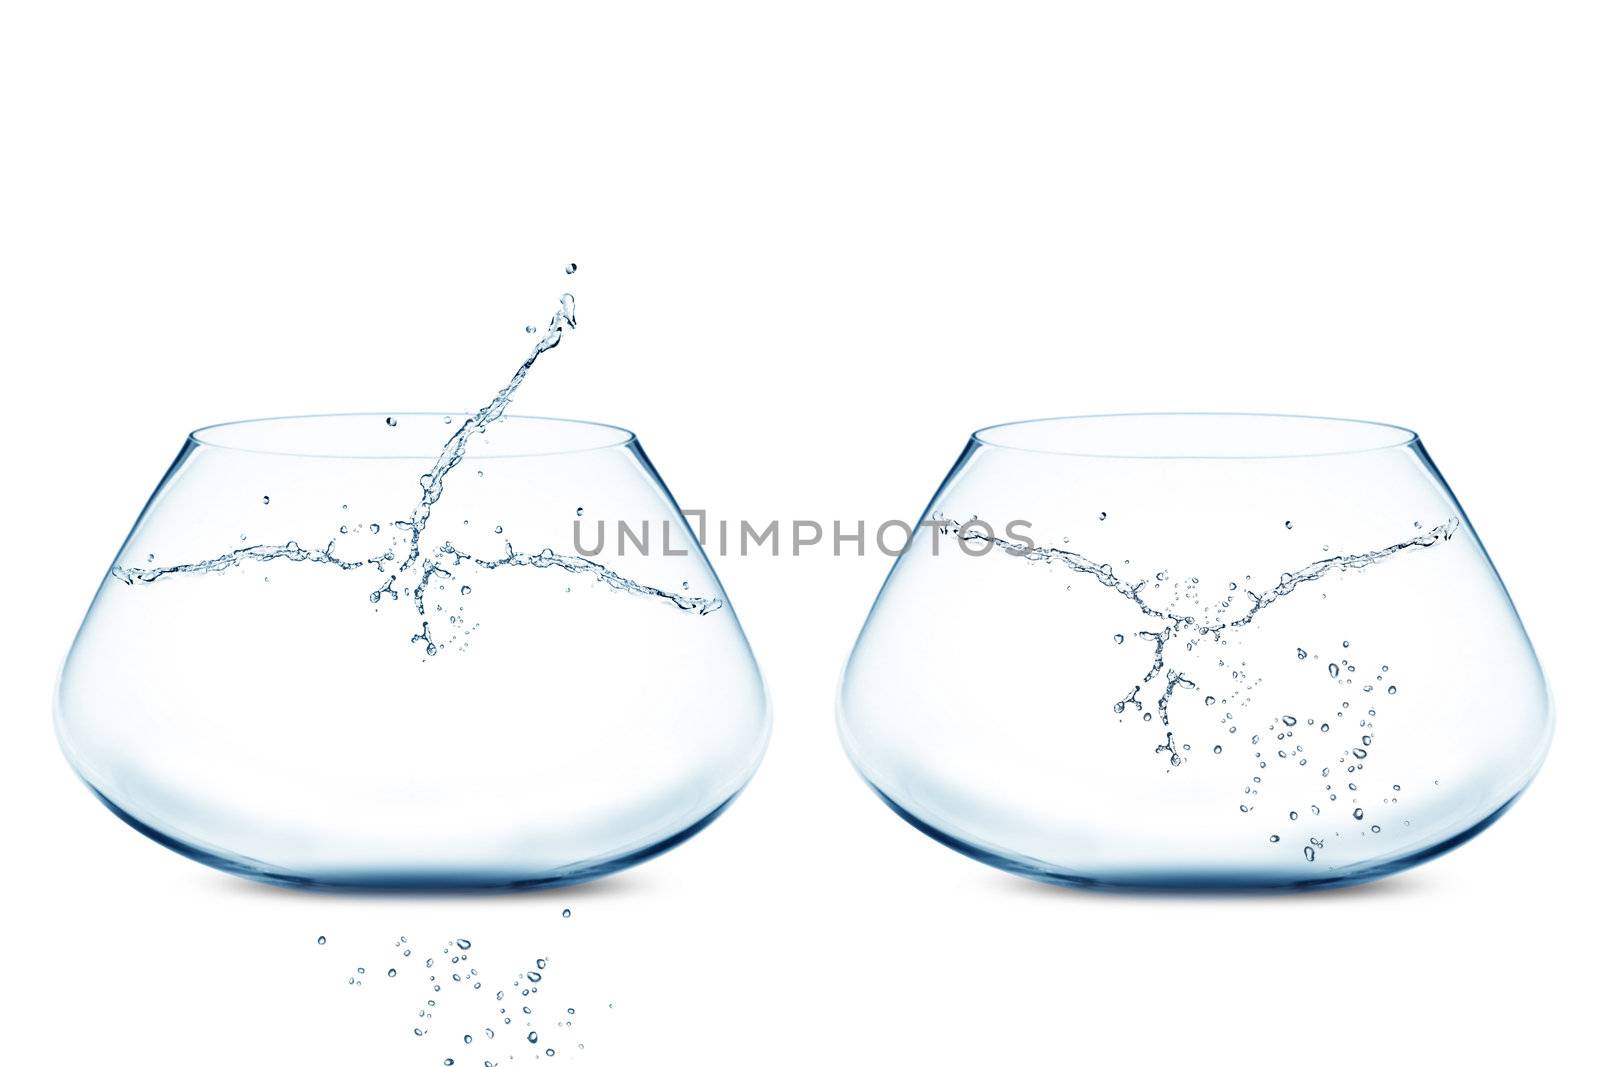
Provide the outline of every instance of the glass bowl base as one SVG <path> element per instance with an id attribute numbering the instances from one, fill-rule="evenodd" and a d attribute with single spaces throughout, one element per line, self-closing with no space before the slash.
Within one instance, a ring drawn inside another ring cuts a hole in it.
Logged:
<path id="1" fill-rule="evenodd" d="M 623 853 L 546 871 L 482 868 L 383 867 L 300 872 L 281 869 L 223 851 L 199 846 L 156 828 L 129 813 L 88 782 L 84 782 L 97 799 L 126 824 L 152 840 L 185 857 L 224 872 L 264 884 L 304 890 L 335 892 L 510 892 L 540 890 L 574 885 L 605 877 L 660 855 L 693 837 L 719 817 L 743 790 L 743 785 L 692 824 L 649 843 Z"/>
<path id="2" fill-rule="evenodd" d="M 897 815 L 927 836 L 963 855 L 1012 874 L 1053 885 L 1117 893 L 1286 893 L 1359 885 L 1397 874 L 1448 852 L 1477 836 L 1500 818 L 1521 797 L 1521 790 L 1476 824 L 1444 840 L 1405 855 L 1311 877 L 1288 879 L 1263 872 L 1215 870 L 1177 870 L 1159 875 L 1076 872 L 1043 864 L 1036 860 L 979 846 L 930 824 L 896 802 L 868 780 L 873 792 Z"/>

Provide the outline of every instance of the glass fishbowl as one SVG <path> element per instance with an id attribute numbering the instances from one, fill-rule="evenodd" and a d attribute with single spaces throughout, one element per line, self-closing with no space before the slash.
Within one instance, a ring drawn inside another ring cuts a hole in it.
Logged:
<path id="1" fill-rule="evenodd" d="M 882 588 L 844 672 L 837 717 L 844 748 L 875 791 L 911 824 L 955 850 L 1020 875 L 1079 886 L 1228 889 L 1314 887 L 1367 880 L 1400 871 L 1469 840 L 1501 816 L 1535 776 L 1550 742 L 1553 717 L 1541 669 L 1506 590 L 1455 497 L 1412 431 L 1350 420 L 1254 415 L 1176 414 L 1059 418 L 994 426 L 974 434 Z"/>
<path id="2" fill-rule="evenodd" d="M 631 433 L 611 425 L 505 416 L 482 438 L 457 431 L 462 415 L 380 414 L 268 419 L 209 427 L 192 433 L 145 508 L 94 598 L 62 671 L 56 703 L 57 735 L 73 768 L 114 813 L 151 838 L 201 862 L 261 881 L 316 887 L 512 888 L 572 883 L 616 871 L 676 845 L 713 821 L 752 776 L 765 748 L 770 718 L 761 676 L 728 598 L 675 503 Z M 441 456 L 440 442 L 461 437 L 464 447 Z"/>

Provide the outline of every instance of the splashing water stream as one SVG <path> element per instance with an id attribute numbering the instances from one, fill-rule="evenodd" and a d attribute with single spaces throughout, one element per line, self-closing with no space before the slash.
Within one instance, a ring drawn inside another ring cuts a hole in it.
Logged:
<path id="1" fill-rule="evenodd" d="M 1193 746 L 1176 741 L 1171 707 L 1179 691 L 1195 691 L 1209 708 L 1220 702 L 1218 694 L 1207 694 L 1180 670 L 1167 666 L 1167 653 L 1173 641 L 1182 639 L 1188 652 L 1207 640 L 1226 645 L 1225 635 L 1249 626 L 1262 611 L 1304 585 L 1334 574 L 1361 570 L 1404 553 L 1428 549 L 1450 540 L 1461 525 L 1454 517 L 1412 537 L 1378 549 L 1324 558 L 1282 575 L 1273 587 L 1259 594 L 1230 583 L 1229 591 L 1242 591 L 1249 604 L 1238 612 L 1232 592 L 1201 615 L 1154 607 L 1145 597 L 1150 580 L 1129 581 L 1117 576 L 1110 564 L 1098 562 L 1069 549 L 1040 547 L 996 536 L 975 518 L 962 524 L 935 514 L 938 533 L 964 541 L 985 543 L 1026 561 L 1061 565 L 1075 573 L 1086 575 L 1134 605 L 1144 617 L 1155 620 L 1160 628 L 1135 631 L 1134 636 L 1153 645 L 1150 667 L 1111 708 L 1120 717 L 1133 710 L 1146 722 L 1158 718 L 1164 736 L 1153 751 L 1163 756 L 1169 771 L 1184 765 Z M 1375 703 L 1355 725 L 1365 733 L 1319 769 L 1326 805 L 1352 804 L 1350 815 L 1362 833 L 1381 834 L 1381 826 L 1365 821 L 1356 774 L 1363 769 L 1373 742 L 1378 711 Z M 1306 745 L 1292 741 L 1301 719 L 1293 714 L 1280 714 L 1249 741 L 1264 748 L 1263 736 L 1274 737 L 1285 746 L 1276 752 L 1281 764 L 1311 768 Z M 1327 679 L 1335 686 L 1354 687 L 1356 667 L 1345 657 L 1327 664 Z M 1243 790 L 1247 798 L 1256 798 L 1268 762 L 1262 751 L 1254 752 L 1255 772 Z M 1399 689 L 1388 681 L 1388 664 L 1360 688 L 1366 694 L 1380 688 L 1393 698 Z M 1146 711 L 1140 693 L 1157 680 L 1162 686 L 1154 712 Z M 1318 740 L 1329 734 L 1331 722 L 1306 716 L 1305 727 Z M 1313 862 L 1326 844 L 1321 836 L 1309 838 L 1303 850 L 1306 862 Z M 1244 689 L 1254 688 L 1240 659 L 1230 675 Z M 1341 764 L 1350 777 L 1345 790 L 1336 788 L 1332 767 Z M 1232 711 L 1224 711 L 1221 723 L 1231 737 L 1239 730 Z M 1343 700 L 1332 718 L 1343 719 L 1351 702 Z M 1309 804 L 1308 815 L 1321 816 L 1322 804 Z M 1255 809 L 1249 799 L 1238 807 L 1246 815 Z M 1289 822 L 1299 821 L 1299 810 L 1287 811 Z M 1167 579 L 1166 571 L 1158 573 L 1154 588 Z M 1210 747 L 1216 757 L 1223 753 L 1222 743 Z M 1309 652 L 1297 648 L 1297 659 L 1307 660 Z M 1284 837 L 1273 833 L 1268 841 L 1278 844 Z M 1388 795 L 1382 803 L 1395 803 L 1399 799 Z M 1115 643 L 1123 644 L 1124 634 L 1115 634 Z M 1222 704 L 1240 693 L 1219 697 Z M 1391 785 L 1392 794 L 1401 792 L 1400 784 Z M 1235 705 L 1241 708 L 1249 703 L 1248 696 Z"/>
<path id="2" fill-rule="evenodd" d="M 571 574 L 588 576 L 618 591 L 665 601 L 684 611 L 704 615 L 723 607 L 721 598 L 689 596 L 638 583 L 588 558 L 559 554 L 548 548 L 535 553 L 517 552 L 508 539 L 502 558 L 478 557 L 445 541 L 430 552 L 422 541 L 434 508 L 444 494 L 447 476 L 460 464 L 473 438 L 503 419 L 513 398 L 539 357 L 557 346 L 568 331 L 576 328 L 574 296 L 567 292 L 533 348 L 503 388 L 478 411 L 466 417 L 446 441 L 432 467 L 417 479 L 421 494 L 408 517 L 388 524 L 405 531 L 405 555 L 368 598 L 373 604 L 398 600 L 401 593 L 394 588 L 397 575 L 414 569 L 420 571 L 408 594 L 423 624 L 411 640 L 424 645 L 428 656 L 438 652 L 426 615 L 425 593 L 435 578 L 453 578 L 451 567 L 470 565 L 486 572 L 506 567 L 556 568 Z M 370 567 L 382 574 L 397 558 L 393 548 L 370 558 L 346 559 L 336 554 L 336 540 L 329 540 L 324 548 L 307 548 L 292 540 L 279 545 L 251 544 L 199 561 L 159 566 L 112 566 L 110 575 L 128 585 L 147 584 L 175 576 L 224 572 L 243 564 L 280 561 L 326 565 L 346 572 Z"/>

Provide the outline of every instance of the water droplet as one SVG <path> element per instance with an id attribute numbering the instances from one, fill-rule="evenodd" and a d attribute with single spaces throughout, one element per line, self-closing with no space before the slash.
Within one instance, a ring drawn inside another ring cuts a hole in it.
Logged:
<path id="1" fill-rule="evenodd" d="M 1358 807 L 1353 810 L 1352 814 L 1353 818 L 1359 821 L 1364 819 L 1364 809 Z"/>
<path id="2" fill-rule="evenodd" d="M 328 942 L 326 936 L 318 936 L 317 941 L 317 945 L 324 945 Z"/>
<path id="3" fill-rule="evenodd" d="M 1387 692 L 1390 695 L 1395 695 L 1397 692 L 1397 687 L 1392 685 L 1388 687 Z"/>
<path id="4" fill-rule="evenodd" d="M 584 514 L 584 507 L 580 506 L 576 508 L 576 515 L 580 517 Z"/>
<path id="5" fill-rule="evenodd" d="M 570 908 L 566 909 L 563 909 L 562 914 L 561 912 L 563 918 L 571 917 L 572 913 Z"/>
<path id="6" fill-rule="evenodd" d="M 398 420 L 393 415 L 385 418 L 386 425 L 390 427 L 396 427 L 398 424 Z"/>
<path id="7" fill-rule="evenodd" d="M 1284 715 L 1282 717 L 1282 721 L 1285 726 L 1292 727 L 1296 725 L 1298 720 L 1294 716 Z"/>
<path id="8" fill-rule="evenodd" d="M 1297 659 L 1304 660 L 1307 658 L 1308 654 L 1305 649 L 1299 648 L 1297 651 Z"/>
<path id="9" fill-rule="evenodd" d="M 464 939 L 458 939 L 455 943 L 459 949 L 466 950 L 471 948 L 471 941 Z"/>
<path id="10" fill-rule="evenodd" d="M 398 971 L 394 968 L 390 968 L 387 972 L 387 976 L 392 977 L 390 978 L 396 977 Z"/>
<path id="11" fill-rule="evenodd" d="M 262 501 L 263 505 L 270 505 L 270 496 L 266 495 L 262 495 Z"/>
<path id="12" fill-rule="evenodd" d="M 565 268 L 565 272 L 568 276 L 574 274 L 578 268 L 576 263 L 569 262 Z"/>
<path id="13" fill-rule="evenodd" d="M 1216 754 L 1220 754 L 1223 750 L 1222 746 L 1219 744 L 1213 746 L 1213 752 Z"/>
<path id="14" fill-rule="evenodd" d="M 1099 521 L 1104 521 L 1108 518 L 1107 512 L 1103 511 L 1099 513 Z"/>
<path id="15" fill-rule="evenodd" d="M 1337 678 L 1339 674 L 1339 666 L 1334 663 L 1328 663 L 1328 672 L 1331 678 Z"/>
<path id="16" fill-rule="evenodd" d="M 1310 862 L 1315 862 L 1316 854 L 1313 848 L 1309 845 L 1304 848 L 1303 852 L 1307 861 Z"/>
<path id="17" fill-rule="evenodd" d="M 538 1042 L 538 1033 L 535 1031 L 530 1031 L 527 1036 L 528 1043 L 535 1044 Z"/>
<path id="18" fill-rule="evenodd" d="M 1292 521 L 1286 520 L 1284 524 L 1285 529 L 1292 529 L 1293 525 Z"/>
<path id="19" fill-rule="evenodd" d="M 463 595 L 470 595 L 472 592 L 472 586 L 464 584 L 460 588 L 460 593 Z"/>
<path id="20" fill-rule="evenodd" d="M 381 529 L 380 525 L 376 523 L 369 524 L 369 531 L 373 534 L 379 533 Z"/>
<path id="21" fill-rule="evenodd" d="M 1120 645 L 1124 643 L 1126 637 L 1122 634 L 1119 633 L 1114 635 L 1113 639 L 1116 644 Z"/>
<path id="22" fill-rule="evenodd" d="M 472 1043 L 473 1039 L 471 1034 L 463 1034 L 463 1041 L 466 1045 Z"/>

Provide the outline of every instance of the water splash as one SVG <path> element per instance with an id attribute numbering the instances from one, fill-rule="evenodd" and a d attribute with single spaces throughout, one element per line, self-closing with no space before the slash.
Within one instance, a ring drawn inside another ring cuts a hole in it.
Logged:
<path id="1" fill-rule="evenodd" d="M 417 1048 L 418 1062 L 449 1065 L 481 1062 L 494 1067 L 498 1056 L 517 1061 L 516 1049 L 544 1058 L 585 1048 L 578 1023 L 589 1014 L 570 1001 L 550 957 L 541 957 L 510 970 L 500 981 L 492 981 L 476 966 L 472 940 L 464 938 L 444 939 L 431 955 L 402 936 L 380 953 L 371 973 L 365 965 L 352 967 L 342 983 L 355 994 L 391 1000 L 403 1039 Z M 326 947 L 329 941 L 322 935 L 315 944 Z"/>
<path id="2" fill-rule="evenodd" d="M 404 593 L 424 621 L 410 640 L 432 657 L 438 650 L 427 615 L 426 594 L 436 580 L 456 577 L 452 567 L 471 566 L 487 572 L 504 567 L 554 568 L 585 577 L 631 595 L 665 601 L 686 612 L 704 615 L 723 607 L 722 598 L 688 596 L 639 583 L 589 559 L 559 554 L 547 548 L 537 553 L 519 553 L 507 542 L 505 556 L 495 559 L 476 557 L 446 541 L 430 551 L 424 547 L 424 537 L 435 506 L 444 495 L 447 477 L 459 466 L 473 439 L 503 419 L 514 396 L 541 355 L 557 347 L 567 332 L 577 327 L 574 296 L 566 292 L 543 332 L 527 326 L 528 333 L 540 332 L 539 339 L 507 383 L 479 411 L 465 417 L 444 444 L 432 467 L 418 478 L 420 496 L 407 517 L 367 527 L 375 535 L 386 525 L 403 531 L 404 555 L 398 557 L 393 546 L 376 555 L 346 559 L 336 553 L 336 540 L 329 540 L 324 548 L 307 548 L 292 540 L 280 545 L 250 544 L 207 559 L 160 566 L 112 566 L 110 576 L 128 585 L 148 584 L 175 576 L 226 572 L 247 563 L 291 562 L 324 565 L 348 572 L 370 567 L 386 576 L 367 598 L 375 605 L 399 600 L 403 592 L 395 588 L 397 577 L 411 570 L 418 575 Z M 342 534 L 350 533 L 348 525 L 339 527 Z M 392 416 L 385 421 L 391 426 L 398 424 Z M 393 573 L 385 572 L 399 559 Z"/>
<path id="3" fill-rule="evenodd" d="M 421 555 L 421 539 L 434 506 L 443 495 L 446 477 L 460 462 L 472 437 L 485 431 L 493 424 L 501 419 L 519 387 L 540 356 L 558 346 L 567 330 L 576 328 L 574 297 L 568 293 L 562 295 L 558 309 L 530 354 L 518 368 L 509 381 L 488 404 L 466 419 L 445 444 L 432 469 L 418 478 L 422 496 L 403 525 L 409 530 L 409 553 L 399 569 L 405 570 L 415 564 Z"/>
<path id="4" fill-rule="evenodd" d="M 1263 611 L 1305 585 L 1335 574 L 1362 570 L 1405 553 L 1429 549 L 1450 540 L 1461 525 L 1454 517 L 1410 538 L 1368 551 L 1327 557 L 1282 574 L 1275 585 L 1259 594 L 1230 581 L 1229 595 L 1196 613 L 1154 607 L 1144 594 L 1169 579 L 1163 570 L 1151 581 L 1119 578 L 1112 566 L 1067 549 L 1038 547 L 996 536 L 974 518 L 961 524 L 934 514 L 939 533 L 1004 549 L 1006 554 L 1028 561 L 1055 564 L 1090 577 L 1135 606 L 1145 617 L 1158 620 L 1161 628 L 1137 631 L 1135 636 L 1152 644 L 1150 666 L 1111 709 L 1124 722 L 1133 713 L 1147 723 L 1159 719 L 1161 739 L 1153 748 L 1170 771 L 1185 765 L 1192 746 L 1177 739 L 1172 706 L 1180 691 L 1192 691 L 1203 698 L 1203 708 L 1221 708 L 1217 723 L 1230 739 L 1239 735 L 1235 712 L 1248 708 L 1257 679 L 1241 657 L 1230 663 L 1219 651 L 1216 666 L 1227 670 L 1236 687 L 1231 693 L 1205 692 L 1197 682 L 1166 663 L 1170 646 L 1179 640 L 1190 653 L 1205 643 L 1228 645 L 1227 637 L 1251 625 Z M 1268 739 L 1278 742 L 1277 763 L 1316 774 L 1322 800 L 1306 807 L 1311 818 L 1346 810 L 1358 833 L 1381 833 L 1359 804 L 1361 777 L 1375 739 L 1379 696 L 1396 697 L 1400 690 L 1390 680 L 1388 663 L 1365 677 L 1349 658 L 1350 640 L 1344 640 L 1340 655 L 1326 662 L 1325 679 L 1341 698 L 1322 719 L 1304 714 L 1305 741 L 1296 740 L 1302 716 L 1288 713 L 1273 716 L 1262 730 L 1248 737 L 1254 765 L 1238 807 L 1241 814 L 1253 813 L 1272 754 Z M 1327 852 L 1326 837 L 1305 837 L 1304 859 L 1313 863 Z M 1159 679 L 1162 687 L 1151 712 L 1141 694 Z M 1352 688 L 1368 698 L 1365 712 L 1354 710 L 1349 698 Z M 1317 666 L 1322 657 L 1296 647 L 1293 658 Z M 1381 804 L 1399 804 L 1399 784 L 1393 784 Z M 1267 836 L 1273 846 L 1289 840 L 1287 832 Z M 1223 756 L 1223 744 L 1209 745 L 1213 757 Z M 1289 822 L 1300 820 L 1299 810 L 1286 811 Z M 1340 768 L 1346 780 L 1341 790 L 1334 768 Z M 1333 721 L 1344 727 L 1338 734 L 1330 733 Z M 1186 591 L 1199 584 L 1191 577 Z M 1358 739 L 1343 740 L 1359 730 Z M 1124 634 L 1113 636 L 1120 646 Z"/>
<path id="5" fill-rule="evenodd" d="M 1146 616 L 1165 623 L 1160 631 L 1139 631 L 1136 636 L 1153 644 L 1152 664 L 1141 679 L 1113 709 L 1120 714 L 1129 706 L 1143 710 L 1137 694 L 1163 671 L 1168 644 L 1185 633 L 1193 633 L 1188 646 L 1192 650 L 1198 640 L 1208 637 L 1215 639 L 1228 630 L 1249 626 L 1260 612 L 1303 585 L 1336 573 L 1361 570 L 1409 550 L 1424 549 L 1449 540 L 1460 525 L 1454 517 L 1415 537 L 1370 551 L 1324 558 L 1292 572 L 1283 573 L 1278 583 L 1264 594 L 1243 590 L 1251 605 L 1232 619 L 1226 616 L 1235 603 L 1232 594 L 1214 606 L 1204 619 L 1154 607 L 1143 597 L 1150 580 L 1129 581 L 1118 577 L 1110 563 L 1097 562 L 1069 549 L 1042 547 L 1015 541 L 987 532 L 975 518 L 961 524 L 934 514 L 938 532 L 969 542 L 979 542 L 1003 549 L 1005 554 L 1029 561 L 1062 564 L 1074 572 L 1087 575 L 1135 605 Z M 1166 690 L 1157 704 L 1163 726 L 1169 725 L 1168 706 L 1177 688 L 1195 689 L 1197 685 L 1177 671 L 1168 669 Z M 1337 679 L 1339 666 L 1329 663 L 1330 673 Z M 1168 577 L 1164 571 L 1157 574 L 1157 585 Z M 1174 765 L 1182 760 L 1174 751 L 1171 757 Z M 1238 582 L 1232 582 L 1229 590 L 1238 590 Z M 1160 749 L 1170 750 L 1170 743 Z"/>

